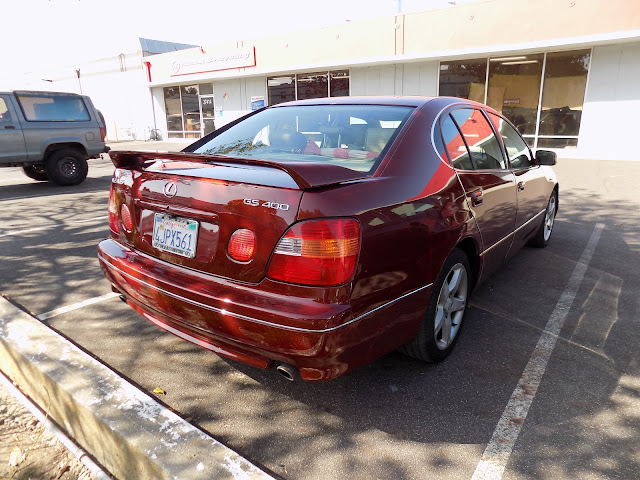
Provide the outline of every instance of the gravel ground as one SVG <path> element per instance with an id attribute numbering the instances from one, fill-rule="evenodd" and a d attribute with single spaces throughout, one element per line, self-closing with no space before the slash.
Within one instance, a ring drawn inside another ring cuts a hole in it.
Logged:
<path id="1" fill-rule="evenodd" d="M 0 384 L 0 480 L 98 480 L 75 457 L 20 403 Z"/>

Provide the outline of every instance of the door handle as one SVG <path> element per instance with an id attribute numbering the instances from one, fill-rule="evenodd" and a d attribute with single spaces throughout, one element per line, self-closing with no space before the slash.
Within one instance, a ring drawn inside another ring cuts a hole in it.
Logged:
<path id="1" fill-rule="evenodd" d="M 482 191 L 474 191 L 476 192 L 471 193 L 470 198 L 471 196 L 471 202 L 473 206 L 477 206 L 482 204 L 483 202 L 483 196 Z"/>
<path id="2" fill-rule="evenodd" d="M 15 126 L 11 125 L 7 125 L 3 127 L 6 129 L 15 129 Z"/>
<path id="3" fill-rule="evenodd" d="M 524 191 L 525 189 L 525 182 L 523 181 L 521 181 L 517 183 L 517 187 L 519 191 Z"/>

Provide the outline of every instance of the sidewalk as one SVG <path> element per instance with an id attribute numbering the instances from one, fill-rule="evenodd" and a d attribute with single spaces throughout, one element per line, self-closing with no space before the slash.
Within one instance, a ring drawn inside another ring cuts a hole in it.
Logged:
<path id="1" fill-rule="evenodd" d="M 187 422 L 126 380 L 5 298 L 0 296 L 0 370 L 18 386 L 20 390 L 39 406 L 72 438 L 109 472 L 120 480 L 158 479 L 213 480 L 241 479 L 246 480 L 274 480 L 271 476 L 235 452 Z"/>

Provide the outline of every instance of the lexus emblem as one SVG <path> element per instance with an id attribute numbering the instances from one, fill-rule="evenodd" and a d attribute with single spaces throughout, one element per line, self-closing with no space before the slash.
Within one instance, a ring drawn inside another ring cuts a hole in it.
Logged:
<path id="1" fill-rule="evenodd" d="M 166 197 L 171 198 L 175 196 L 177 192 L 177 184 L 172 182 L 167 182 L 164 187 L 163 192 Z"/>

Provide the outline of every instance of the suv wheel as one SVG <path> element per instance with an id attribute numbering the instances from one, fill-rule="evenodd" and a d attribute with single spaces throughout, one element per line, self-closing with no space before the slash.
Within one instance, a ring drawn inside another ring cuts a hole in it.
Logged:
<path id="1" fill-rule="evenodd" d="M 48 176 L 46 172 L 44 164 L 34 164 L 32 165 L 24 166 L 23 169 L 24 173 L 30 178 L 39 181 L 48 181 Z"/>
<path id="2" fill-rule="evenodd" d="M 84 181 L 88 172 L 88 163 L 85 155 L 74 149 L 62 149 L 52 153 L 47 159 L 45 165 L 45 169 L 50 181 L 62 186 L 76 185 Z"/>

